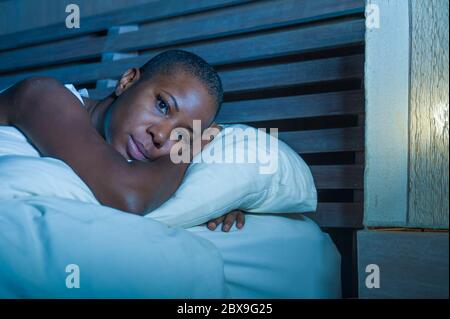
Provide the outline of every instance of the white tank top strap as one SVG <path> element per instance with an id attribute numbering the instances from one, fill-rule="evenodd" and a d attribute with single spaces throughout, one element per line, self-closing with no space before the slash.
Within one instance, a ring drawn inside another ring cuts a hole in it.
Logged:
<path id="1" fill-rule="evenodd" d="M 85 104 L 82 97 L 87 98 L 89 97 L 88 91 L 85 89 L 76 90 L 76 88 L 71 84 L 65 84 L 65 87 L 75 95 L 80 101 L 84 106 Z"/>

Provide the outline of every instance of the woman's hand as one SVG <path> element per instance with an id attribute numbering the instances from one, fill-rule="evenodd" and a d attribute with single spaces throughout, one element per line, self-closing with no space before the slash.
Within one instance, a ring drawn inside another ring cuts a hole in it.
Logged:
<path id="1" fill-rule="evenodd" d="M 235 210 L 223 216 L 210 220 L 207 224 L 208 229 L 212 231 L 215 230 L 217 226 L 221 223 L 223 223 L 222 227 L 222 231 L 227 232 L 231 229 L 232 225 L 236 222 L 236 225 L 238 229 L 240 229 L 244 226 L 245 222 L 245 216 L 243 211 L 239 210 Z"/>

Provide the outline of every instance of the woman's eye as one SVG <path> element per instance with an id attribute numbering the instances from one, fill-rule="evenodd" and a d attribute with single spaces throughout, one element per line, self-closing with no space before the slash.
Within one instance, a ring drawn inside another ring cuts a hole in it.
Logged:
<path id="1" fill-rule="evenodd" d="M 164 100 L 159 97 L 158 96 L 157 105 L 158 109 L 164 114 L 166 115 L 167 114 L 169 110 L 169 106 Z"/>

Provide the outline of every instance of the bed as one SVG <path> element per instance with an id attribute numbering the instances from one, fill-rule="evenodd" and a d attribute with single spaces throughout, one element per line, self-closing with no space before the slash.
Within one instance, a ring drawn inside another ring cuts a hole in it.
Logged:
<path id="1" fill-rule="evenodd" d="M 340 298 L 340 256 L 331 239 L 308 217 L 273 214 L 246 214 L 246 226 L 239 231 L 235 226 L 228 232 L 222 232 L 220 227 L 211 232 L 204 224 L 189 228 L 169 227 L 160 214 L 147 214 L 147 218 L 133 215 L 100 205 L 88 188 L 69 166 L 56 159 L 42 157 L 18 129 L 8 126 L 0 126 L 0 224 L 2 228 L 0 235 L 0 297 L 7 298 L 233 298 Z M 70 288 L 70 270 L 75 266 L 77 271 L 77 289 Z"/>
<path id="2" fill-rule="evenodd" d="M 0 236 L 0 297 L 9 298 L 238 298 L 340 298 L 340 256 L 332 240 L 308 217 L 273 214 L 247 214 L 245 229 L 238 230 L 235 226 L 227 233 L 221 231 L 220 227 L 212 231 L 201 225 L 185 229 L 167 226 L 158 215 L 149 214 L 149 218 L 139 217 L 100 205 L 86 186 L 66 164 L 53 158 L 42 158 L 19 131 L 13 127 L 1 126 L 0 131 L 0 222 L 2 229 Z M 73 266 L 77 267 L 79 281 L 76 289 L 69 288 L 67 281 Z"/>

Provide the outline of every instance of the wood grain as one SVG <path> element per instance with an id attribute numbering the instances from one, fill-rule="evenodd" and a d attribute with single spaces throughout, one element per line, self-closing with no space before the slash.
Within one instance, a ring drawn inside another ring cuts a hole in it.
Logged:
<path id="1" fill-rule="evenodd" d="M 417 0 L 411 0 L 411 10 L 412 18 L 411 88 L 410 97 L 410 141 L 409 198 L 408 227 L 448 228 L 449 224 L 449 169 L 449 125 L 449 45 L 449 12 L 448 1 L 431 0 L 427 1 Z"/>

